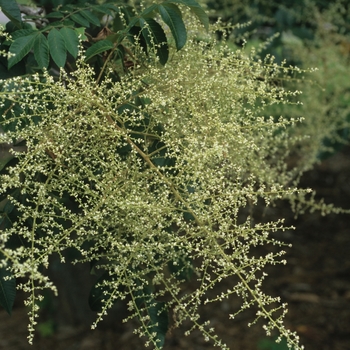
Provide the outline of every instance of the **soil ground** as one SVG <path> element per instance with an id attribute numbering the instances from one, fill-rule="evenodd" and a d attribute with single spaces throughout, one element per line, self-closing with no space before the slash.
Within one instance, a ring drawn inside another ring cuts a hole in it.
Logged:
<path id="1" fill-rule="evenodd" d="M 281 295 L 283 300 L 289 303 L 289 311 L 285 320 L 287 327 L 298 332 L 306 350 L 350 350 L 350 214 L 346 214 L 322 216 L 318 213 L 305 214 L 294 221 L 293 215 L 285 205 L 275 208 L 273 215 L 289 218 L 287 223 L 296 226 L 296 230 L 283 233 L 282 239 L 294 245 L 287 252 L 286 258 L 288 262 L 286 266 L 280 265 L 268 267 L 269 276 L 266 280 L 264 290 L 274 296 Z M 58 327 L 53 334 L 49 334 L 51 329 L 49 321 L 40 326 L 41 330 L 36 336 L 33 347 L 27 344 L 27 319 L 26 310 L 20 300 L 17 300 L 12 316 L 8 316 L 2 309 L 0 313 L 0 349 L 9 350 L 64 350 L 107 350 L 116 349 L 120 350 L 143 349 L 143 340 L 133 334 L 133 324 L 122 324 L 119 317 L 111 318 L 94 331 L 84 326 Z M 246 324 L 252 320 L 253 311 L 248 311 L 234 321 L 229 321 L 227 316 L 238 306 L 238 301 L 234 300 L 203 309 L 203 316 L 211 320 L 212 324 L 231 350 L 287 350 L 284 344 L 275 345 L 271 338 L 266 337 L 260 324 L 248 328 Z M 316 189 L 319 197 L 323 197 L 327 203 L 333 203 L 344 208 L 350 208 L 350 148 L 347 148 L 324 161 L 313 170 L 305 175 L 302 180 L 302 186 Z M 200 335 L 195 332 L 186 338 L 183 334 L 183 329 L 176 329 L 168 333 L 164 350 L 205 350 L 214 349 L 210 343 L 206 343 Z M 226 281 L 212 293 L 217 293 L 228 287 L 230 281 Z"/>

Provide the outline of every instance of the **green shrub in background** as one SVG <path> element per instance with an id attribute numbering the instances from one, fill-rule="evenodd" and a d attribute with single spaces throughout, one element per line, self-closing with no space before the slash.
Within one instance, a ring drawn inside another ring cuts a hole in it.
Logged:
<path id="1" fill-rule="evenodd" d="M 348 143 L 350 116 L 350 82 L 348 78 L 350 51 L 350 9 L 347 1 L 341 0 L 331 2 L 318 0 L 289 1 L 279 2 L 253 1 L 223 1 L 205 2 L 213 18 L 220 16 L 230 23 L 241 23 L 249 21 L 249 25 L 233 29 L 229 25 L 225 32 L 233 48 L 240 47 L 243 41 L 246 52 L 256 51 L 256 60 L 271 54 L 277 62 L 285 61 L 287 65 L 296 65 L 302 69 L 314 67 L 318 69 L 310 74 L 298 75 L 294 70 L 289 74 L 291 78 L 288 82 L 275 80 L 275 84 L 283 84 L 284 88 L 295 89 L 300 89 L 304 92 L 297 100 L 301 103 L 291 105 L 277 104 L 266 110 L 266 116 L 273 115 L 276 119 L 281 115 L 287 117 L 300 117 L 305 118 L 292 133 L 300 136 L 300 144 L 293 149 L 293 156 L 290 160 L 296 167 L 296 171 L 301 174 L 312 168 L 314 164 L 338 151 L 344 144 Z M 300 204 L 294 208 L 301 213 L 308 207 Z"/>
<path id="2" fill-rule="evenodd" d="M 232 23 L 242 23 L 250 20 L 249 26 L 231 31 L 232 35 L 229 40 L 233 43 L 238 34 L 243 35 L 247 41 L 246 48 L 252 48 L 257 49 L 258 53 L 257 57 L 263 57 L 267 54 L 273 55 L 278 63 L 285 60 L 287 65 L 294 64 L 301 68 L 317 67 L 317 72 L 313 72 L 311 76 L 303 75 L 303 82 L 299 80 L 300 76 L 294 75 L 293 79 L 297 84 L 287 86 L 293 88 L 302 86 L 303 95 L 297 98 L 302 103 L 293 107 L 280 105 L 268 112 L 276 116 L 282 115 L 299 116 L 306 117 L 300 128 L 300 135 L 309 135 L 308 140 L 304 140 L 304 146 L 299 148 L 304 149 L 306 142 L 310 152 L 304 153 L 306 159 L 299 164 L 308 170 L 318 160 L 338 149 L 348 141 L 350 94 L 350 83 L 347 73 L 349 66 L 350 44 L 350 12 L 348 2 L 343 0 L 331 2 L 318 0 L 314 1 L 305 0 L 297 2 L 291 1 L 278 2 L 254 1 L 223 1 L 207 2 L 209 9 L 215 9 L 212 16 L 221 16 Z M 275 37 L 268 45 L 264 45 L 265 39 Z M 303 157 L 303 150 L 297 156 Z"/>
<path id="3" fill-rule="evenodd" d="M 216 32 L 224 30 L 220 24 L 209 25 L 203 9 L 194 0 L 172 0 L 140 7 L 106 2 L 45 1 L 46 14 L 37 13 L 26 16 L 37 24 L 35 29 L 22 20 L 15 1 L 0 3 L 11 20 L 2 31 L 1 88 L 1 142 L 9 147 L 2 161 L 0 194 L 2 215 L 0 240 L 2 287 L 0 302 L 10 313 L 16 288 L 26 291 L 29 310 L 29 341 L 32 342 L 40 304 L 46 289 L 59 292 L 47 275 L 51 257 L 58 255 L 64 265 L 66 250 L 75 251 L 74 264 L 89 262 L 91 270 L 100 276 L 90 292 L 89 304 L 98 313 L 93 329 L 117 301 L 125 301 L 130 313 L 125 319 L 137 318 L 141 326 L 137 331 L 156 349 L 163 346 L 168 328 L 190 320 L 192 326 L 185 334 L 197 329 L 216 346 L 227 349 L 208 322 L 200 320 L 199 311 L 205 305 L 238 295 L 243 304 L 230 318 L 251 307 L 256 307 L 256 320 L 264 318 L 267 335 L 277 330 L 292 349 L 301 349 L 297 335 L 284 328 L 283 318 L 287 310 L 278 297 L 267 296 L 260 288 L 266 275 L 263 270 L 267 264 L 286 263 L 281 259 L 284 244 L 271 237 L 270 233 L 286 229 L 283 219 L 262 223 L 252 221 L 248 213 L 260 202 L 269 207 L 280 199 L 288 199 L 295 207 L 337 211 L 332 206 L 314 202 L 306 197 L 312 191 L 298 188 L 299 175 L 315 162 L 314 149 L 304 142 L 311 133 L 312 123 L 302 121 L 307 115 L 292 112 L 277 118 L 271 112 L 283 105 L 298 111 L 302 84 L 293 87 L 293 75 L 309 74 L 295 67 L 275 63 L 271 56 L 261 59 L 240 49 L 232 50 L 229 40 L 216 41 Z M 251 251 L 258 245 L 277 244 L 282 250 L 263 256 L 254 256 Z M 208 291 L 227 278 L 233 286 L 224 293 L 212 298 Z M 300 150 L 306 156 L 291 165 L 290 159 Z M 197 287 L 193 291 L 186 288 L 189 281 Z M 332 133 L 324 133 L 324 137 L 333 137 Z M 14 278 L 22 282 L 15 285 Z"/>

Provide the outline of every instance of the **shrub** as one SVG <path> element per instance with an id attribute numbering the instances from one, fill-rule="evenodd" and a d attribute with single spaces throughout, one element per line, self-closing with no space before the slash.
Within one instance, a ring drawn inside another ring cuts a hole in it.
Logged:
<path id="1" fill-rule="evenodd" d="M 280 199 L 308 204 L 307 191 L 297 187 L 299 168 L 287 166 L 290 155 L 304 137 L 295 132 L 299 118 L 266 116 L 267 108 L 283 104 L 296 104 L 300 92 L 289 90 L 276 82 L 290 80 L 290 72 L 301 73 L 300 69 L 276 64 L 271 56 L 261 61 L 214 39 L 220 24 L 212 25 L 207 33 L 198 22 L 197 17 L 206 25 L 205 18 L 193 0 L 165 2 L 177 21 L 180 17 L 178 3 L 188 5 L 197 18 L 181 7 L 188 28 L 186 47 L 182 24 L 164 29 L 164 33 L 170 36 L 167 59 L 162 59 L 164 46 L 152 29 L 159 26 L 150 21 L 148 8 L 134 17 L 124 18 L 133 11 L 112 10 L 122 14 L 123 35 L 107 36 L 102 44 L 80 42 L 80 50 L 75 60 L 67 40 L 68 62 L 61 59 L 50 42 L 55 29 L 52 23 L 41 34 L 48 37 L 48 46 L 52 60 L 40 65 L 35 46 L 19 59 L 11 55 L 28 35 L 39 35 L 28 29 L 13 30 L 11 40 L 7 35 L 2 47 L 10 67 L 31 61 L 35 71 L 22 75 L 17 71 L 9 78 L 1 81 L 2 134 L 0 140 L 11 148 L 1 173 L 1 203 L 2 213 L 0 247 L 4 291 L 1 304 L 11 311 L 15 278 L 21 281 L 17 286 L 29 295 L 25 303 L 29 308 L 29 341 L 33 342 L 33 334 L 44 290 L 58 291 L 46 274 L 52 255 L 58 255 L 65 264 L 64 252 L 68 249 L 74 250 L 77 258 L 72 263 L 89 262 L 100 277 L 90 292 L 90 306 L 98 312 L 94 329 L 117 300 L 125 300 L 131 313 L 125 319 L 137 318 L 140 323 L 139 334 L 147 337 L 147 343 L 159 349 L 163 346 L 171 313 L 175 327 L 187 320 L 193 325 L 185 334 L 197 329 L 216 346 L 227 349 L 208 322 L 200 320 L 199 311 L 203 304 L 218 302 L 236 295 L 243 299 L 241 307 L 230 319 L 251 306 L 257 308 L 255 321 L 264 318 L 267 335 L 276 329 L 292 348 L 301 349 L 297 335 L 284 328 L 283 318 L 287 310 L 280 298 L 267 295 L 261 290 L 267 264 L 286 263 L 281 258 L 285 244 L 271 237 L 271 233 L 286 229 L 282 219 L 263 223 L 252 221 L 249 212 L 260 203 L 268 207 Z M 207 292 L 226 278 L 232 280 L 232 288 L 212 299 Z M 253 255 L 254 247 L 268 244 L 280 246 L 279 252 L 258 256 Z M 75 23 L 60 22 L 61 30 L 77 32 Z M 86 20 L 98 7 L 85 9 L 73 4 L 77 12 L 84 11 Z M 192 292 L 184 287 L 191 279 L 196 287 Z M 330 210 L 329 206 L 311 202 L 311 206 Z M 50 17 L 60 16 L 56 11 Z"/>

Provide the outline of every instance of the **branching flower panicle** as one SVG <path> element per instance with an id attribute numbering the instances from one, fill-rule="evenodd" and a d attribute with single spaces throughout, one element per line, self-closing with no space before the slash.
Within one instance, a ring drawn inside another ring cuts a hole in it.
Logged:
<path id="1" fill-rule="evenodd" d="M 26 279 L 19 287 L 29 294 L 26 304 L 30 309 L 29 341 L 33 342 L 33 335 L 43 290 L 50 289 L 57 293 L 56 288 L 45 274 L 52 255 L 58 254 L 64 264 L 64 250 L 74 248 L 80 255 L 74 263 L 94 262 L 94 268 L 105 273 L 105 278 L 98 282 L 92 294 L 99 296 L 100 305 L 94 329 L 117 300 L 127 300 L 130 314 L 126 319 L 137 317 L 141 325 L 137 332 L 148 337 L 150 344 L 157 348 L 162 346 L 161 332 L 154 320 L 167 319 L 167 310 L 172 310 L 175 327 L 190 319 L 193 326 L 187 333 L 197 329 L 216 346 L 227 349 L 207 322 L 201 323 L 199 309 L 209 303 L 219 302 L 234 295 L 242 297 L 242 308 L 228 318 L 233 318 L 251 306 L 258 310 L 252 324 L 263 318 L 267 335 L 277 329 L 293 349 L 301 349 L 297 335 L 286 329 L 282 322 L 287 307 L 278 298 L 269 296 L 262 291 L 265 265 L 286 262 L 281 260 L 284 250 L 258 257 L 252 254 L 254 247 L 269 244 L 284 247 L 283 243 L 271 237 L 271 233 L 286 229 L 282 220 L 254 224 L 248 209 L 263 201 L 267 207 L 280 199 L 302 201 L 308 191 L 297 188 L 298 172 L 286 164 L 294 145 L 300 141 L 300 135 L 294 131 L 303 118 L 275 117 L 266 114 L 268 107 L 296 102 L 301 91 L 291 91 L 274 82 L 282 77 L 289 79 L 289 71 L 299 69 L 276 64 L 271 56 L 259 61 L 239 50 L 233 51 L 223 42 L 197 40 L 198 33 L 194 30 L 183 50 L 170 52 L 170 58 L 164 67 L 146 60 L 116 81 L 108 73 L 96 83 L 96 73 L 84 61 L 84 57 L 77 61 L 77 70 L 69 75 L 62 71 L 57 82 L 48 74 L 14 78 L 1 82 L 0 101 L 8 107 L 0 122 L 5 131 L 0 141 L 14 145 L 25 141 L 25 150 L 11 152 L 15 160 L 1 176 L 0 197 L 17 212 L 16 221 L 8 225 L 0 234 L 1 265 L 7 267 L 14 277 Z M 215 297 L 209 292 L 215 285 L 235 275 L 231 288 Z M 192 277 L 198 287 L 183 294 L 183 283 Z M 9 248 L 12 237 L 19 237 L 24 244 Z M 113 65 L 106 65 L 106 71 L 113 71 Z"/>

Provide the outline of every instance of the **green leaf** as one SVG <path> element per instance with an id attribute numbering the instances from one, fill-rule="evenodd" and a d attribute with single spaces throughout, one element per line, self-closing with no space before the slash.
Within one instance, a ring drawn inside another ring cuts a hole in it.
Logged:
<path id="1" fill-rule="evenodd" d="M 118 32 L 107 36 L 106 39 L 115 44 L 119 44 L 123 39 L 124 37 Z"/>
<path id="2" fill-rule="evenodd" d="M 16 30 L 15 32 L 11 33 L 11 36 L 12 40 L 15 40 L 21 37 L 27 36 L 35 32 L 38 33 L 32 28 L 27 28 L 29 29 L 24 29 Z"/>
<path id="3" fill-rule="evenodd" d="M 0 304 L 11 316 L 11 313 L 13 306 L 16 294 L 16 282 L 14 277 L 5 280 L 4 277 L 9 277 L 12 275 L 11 274 L 6 268 L 2 267 L 1 269 L 0 267 Z"/>
<path id="4" fill-rule="evenodd" d="M 92 287 L 89 294 L 88 302 L 90 307 L 92 311 L 101 311 L 105 305 L 105 301 L 108 297 L 105 292 L 112 293 L 114 288 L 114 283 L 116 279 L 116 276 L 109 273 L 109 271 L 105 271 L 97 280 L 95 284 Z M 118 291 L 123 291 L 124 287 L 122 285 L 118 286 Z M 114 301 L 117 302 L 117 300 Z"/>
<path id="5" fill-rule="evenodd" d="M 164 22 L 168 25 L 175 40 L 177 50 L 180 50 L 185 44 L 187 39 L 187 35 L 186 28 L 181 16 L 178 11 L 173 8 L 173 6 L 168 6 L 165 4 L 163 5 L 159 5 L 159 12 Z"/>
<path id="6" fill-rule="evenodd" d="M 78 27 L 80 28 L 76 28 L 74 29 L 77 34 L 78 38 L 81 37 L 79 38 L 83 41 L 88 41 L 88 39 L 86 35 L 85 34 L 85 28 L 83 27 Z"/>
<path id="7" fill-rule="evenodd" d="M 51 57 L 58 67 L 62 67 L 65 65 L 67 56 L 67 50 L 65 44 L 65 40 L 61 33 L 56 29 L 54 28 L 49 32 L 48 37 L 48 41 L 50 52 Z"/>
<path id="8" fill-rule="evenodd" d="M 278 337 L 276 336 L 272 338 L 264 338 L 260 340 L 259 340 L 257 345 L 259 350 L 289 350 L 290 348 L 288 345 L 287 341 L 285 337 L 282 338 L 282 341 L 281 341 L 277 343 L 277 341 Z"/>
<path id="9" fill-rule="evenodd" d="M 66 20 L 63 20 L 51 22 L 45 28 L 46 31 L 50 31 L 52 28 L 57 27 L 61 28 L 65 26 L 72 27 L 74 27 L 75 24 L 76 23 L 70 20 L 64 19 Z"/>
<path id="10" fill-rule="evenodd" d="M 75 22 L 87 28 L 90 26 L 90 22 L 87 20 L 82 16 L 79 14 L 75 13 L 69 16 L 74 22 Z"/>
<path id="11" fill-rule="evenodd" d="M 85 60 L 87 61 L 96 55 L 111 49 L 115 47 L 114 46 L 112 42 L 108 40 L 101 40 L 94 44 L 86 50 L 85 56 L 86 56 Z"/>
<path id="12" fill-rule="evenodd" d="M 8 65 L 7 58 L 3 57 L 0 57 L 0 73 L 1 79 L 7 79 L 15 76 L 19 76 L 25 74 L 25 67 L 24 62 L 21 62 L 15 65 L 10 69 L 7 68 Z M 3 109 L 0 109 L 0 114 L 2 110 Z"/>
<path id="13" fill-rule="evenodd" d="M 63 18 L 64 16 L 64 14 L 60 12 L 52 12 L 50 13 L 46 15 L 45 14 L 45 18 Z"/>
<path id="14" fill-rule="evenodd" d="M 102 6 L 104 6 L 109 9 L 115 12 L 119 12 L 120 10 L 119 8 L 111 3 L 106 3 Z"/>
<path id="15" fill-rule="evenodd" d="M 109 16 L 113 16 L 113 14 L 109 9 L 109 8 L 104 5 L 106 4 L 101 4 L 103 5 L 94 6 L 94 10 L 97 12 L 99 12 L 105 14 Z"/>
<path id="16" fill-rule="evenodd" d="M 151 41 L 147 42 L 146 41 L 144 37 L 144 35 L 141 35 L 142 31 L 141 32 L 140 26 L 135 26 L 129 29 L 128 38 L 132 43 L 134 46 L 137 41 L 137 43 L 148 55 L 149 50 L 148 49 L 148 45 L 151 46 L 154 44 Z M 120 43 L 120 38 L 118 38 L 119 41 Z M 124 55 L 125 53 L 123 49 Z"/>
<path id="17" fill-rule="evenodd" d="M 47 38 L 41 32 L 38 36 L 37 34 L 34 44 L 34 56 L 40 68 L 47 68 L 49 64 L 49 46 Z"/>
<path id="18" fill-rule="evenodd" d="M 18 5 L 16 1 L 14 0 L 0 0 L 0 7 L 2 11 L 16 26 L 16 27 L 21 28 L 22 26 L 22 22 L 21 13 Z"/>
<path id="19" fill-rule="evenodd" d="M 9 217 L 6 213 L 0 213 L 0 226 L 3 231 L 4 229 L 12 227 L 13 224 Z"/>
<path id="20" fill-rule="evenodd" d="M 160 24 L 154 20 L 150 18 L 140 18 L 139 21 L 141 28 L 142 34 L 146 41 L 148 46 L 154 46 L 155 44 L 156 53 L 159 58 L 160 63 L 163 65 L 167 62 L 169 53 L 166 36 Z"/>
<path id="21" fill-rule="evenodd" d="M 168 265 L 169 270 L 177 279 L 181 280 L 190 281 L 191 278 L 193 273 L 193 267 L 191 259 L 187 256 L 183 255 L 178 255 L 180 256 L 176 258 L 176 260 L 169 262 Z"/>
<path id="22" fill-rule="evenodd" d="M 37 324 L 37 330 L 40 336 L 40 337 L 45 338 L 49 337 L 54 336 L 56 328 L 56 325 L 54 319 L 50 319 L 44 322 L 41 322 Z M 43 307 L 43 309 L 47 309 L 45 308 Z"/>
<path id="23" fill-rule="evenodd" d="M 177 5 L 170 3 L 164 3 L 161 5 L 172 8 L 178 15 L 179 16 L 182 18 L 182 14 L 181 11 Z M 159 11 L 159 7 L 157 4 L 157 8 Z"/>
<path id="24" fill-rule="evenodd" d="M 112 281 L 113 279 L 110 275 L 108 271 L 101 276 L 99 278 L 96 282 L 92 287 L 89 294 L 88 302 L 91 310 L 96 312 L 101 311 L 104 305 L 103 301 L 106 297 L 105 292 L 109 290 L 108 283 L 105 286 L 105 282 L 108 282 Z"/>
<path id="25" fill-rule="evenodd" d="M 147 8 L 141 13 L 140 17 L 145 18 L 147 16 L 152 17 L 152 14 L 158 9 L 158 5 L 156 4 L 154 4 L 152 5 Z"/>
<path id="26" fill-rule="evenodd" d="M 10 153 L 5 151 L 1 151 L 0 154 L 0 171 L 5 168 L 6 164 L 10 162 L 14 157 L 14 155 Z"/>
<path id="27" fill-rule="evenodd" d="M 165 167 L 173 167 L 175 164 L 175 159 L 166 156 L 167 152 L 167 150 L 164 146 L 166 145 L 164 143 L 160 141 L 161 142 L 155 142 L 150 149 L 153 154 L 154 152 L 154 157 L 152 157 L 152 160 L 153 164 L 160 168 Z"/>
<path id="28" fill-rule="evenodd" d="M 138 16 L 137 15 L 137 14 L 134 7 L 128 5 L 122 7 L 119 12 L 121 17 L 124 18 L 125 21 L 128 25 L 132 19 Z M 145 12 L 147 10 L 146 8 Z"/>
<path id="29" fill-rule="evenodd" d="M 26 126 L 25 125 L 25 123 L 20 124 L 20 121 L 16 118 L 12 118 L 15 116 L 19 116 L 23 111 L 23 110 L 19 105 L 19 104 L 12 101 L 8 99 L 4 98 L 2 105 L 0 109 L 0 119 L 1 127 L 5 132 L 10 131 L 14 131 L 18 128 Z M 6 88 L 7 91 L 16 91 L 15 83 L 11 83 L 9 87 L 8 85 Z M 1 92 L 5 91 L 2 88 Z"/>
<path id="30" fill-rule="evenodd" d="M 196 15 L 199 20 L 204 26 L 207 31 L 209 30 L 209 18 L 208 16 L 203 9 L 196 1 L 192 0 L 169 0 L 162 4 L 163 5 L 167 3 L 175 3 L 184 5 L 189 7 L 191 11 L 192 12 Z"/>
<path id="31" fill-rule="evenodd" d="M 11 33 L 11 40 L 5 40 L 2 44 L 2 45 L 9 46 L 17 39 L 21 37 L 27 36 L 35 32 L 38 33 L 32 28 L 29 28 L 25 29 L 15 30 L 15 31 Z M 8 22 L 11 23 L 13 22 Z"/>
<path id="32" fill-rule="evenodd" d="M 60 30 L 60 32 L 64 39 L 66 48 L 71 55 L 75 58 L 77 57 L 79 49 L 79 39 L 77 31 L 67 27 L 65 27 Z"/>
<path id="33" fill-rule="evenodd" d="M 122 16 L 118 15 L 114 17 L 113 24 L 113 28 L 112 28 L 115 33 L 116 33 L 124 29 L 124 26 L 125 22 Z"/>
<path id="34" fill-rule="evenodd" d="M 13 203 L 8 197 L 14 198 L 15 199 L 19 199 L 20 194 L 21 190 L 19 189 L 15 189 L 15 190 L 8 192 L 2 193 L 0 197 L 0 211 L 4 213 L 2 214 L 8 214 L 12 212 L 12 211 L 15 207 Z"/>
<path id="35" fill-rule="evenodd" d="M 29 52 L 32 48 L 34 44 L 36 36 L 32 34 L 31 35 L 20 37 L 13 42 L 10 47 L 9 52 L 15 55 L 11 57 L 10 57 L 8 61 L 8 69 L 9 69 L 17 63 L 21 61 Z"/>
<path id="36" fill-rule="evenodd" d="M 91 23 L 95 25 L 96 26 L 100 26 L 100 21 L 97 16 L 96 16 L 91 12 L 87 10 L 83 10 L 85 11 L 81 11 L 80 14 Z"/>
<path id="37" fill-rule="evenodd" d="M 165 302 L 159 302 L 153 301 L 151 306 L 148 309 L 148 313 L 150 317 L 150 326 L 148 330 L 151 334 L 154 333 L 156 334 L 153 339 L 157 344 L 157 348 L 162 348 L 164 344 L 166 334 L 169 326 L 168 313 Z"/>
<path id="38" fill-rule="evenodd" d="M 103 3 L 105 4 L 95 5 L 91 7 L 94 11 L 98 12 L 114 17 L 113 11 L 114 13 L 118 13 L 120 12 L 120 8 L 110 3 Z M 124 5 L 122 6 L 126 6 L 128 5 Z"/>
<path id="39" fill-rule="evenodd" d="M 127 35 L 131 29 L 133 27 L 138 23 L 140 19 L 138 18 L 140 17 L 134 16 L 136 17 L 132 17 L 129 22 L 127 27 L 124 30 L 120 31 L 120 34 L 123 35 Z"/>
<path id="40" fill-rule="evenodd" d="M 144 324 L 145 329 L 153 339 L 152 340 L 157 344 L 156 348 L 160 349 L 164 346 L 165 336 L 168 330 L 169 324 L 168 313 L 167 308 L 165 302 L 160 302 L 155 300 L 152 294 L 152 286 L 147 286 L 135 293 L 135 299 L 137 307 L 144 312 L 148 313 L 149 319 L 148 324 Z"/>

